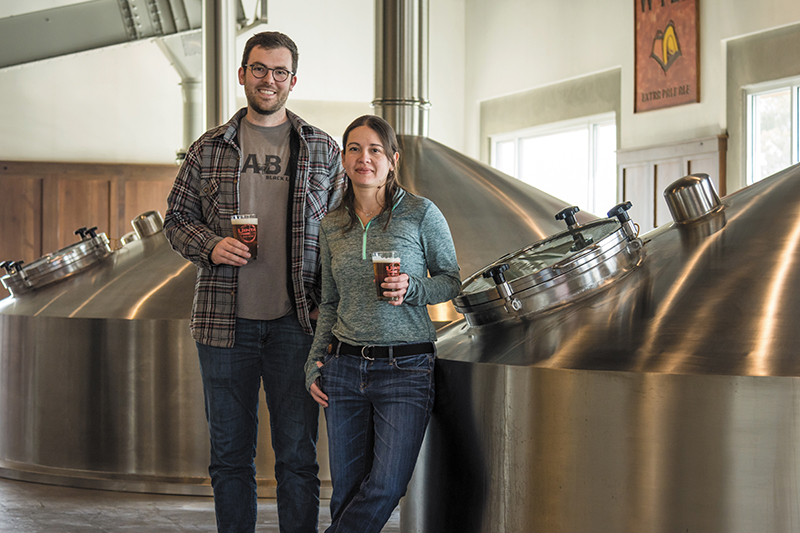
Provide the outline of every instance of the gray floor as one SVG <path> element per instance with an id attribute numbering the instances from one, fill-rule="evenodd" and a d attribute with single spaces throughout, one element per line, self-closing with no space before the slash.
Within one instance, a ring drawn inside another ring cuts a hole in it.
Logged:
<path id="1" fill-rule="evenodd" d="M 35 532 L 56 532 L 61 533 L 129 531 L 154 533 L 163 532 L 201 531 L 215 532 L 215 522 L 212 498 L 128 493 L 71 488 L 16 481 L 0 478 L 0 532 L 30 533 Z M 257 532 L 278 532 L 275 500 L 259 499 Z M 399 533 L 399 513 L 396 509 L 382 533 Z M 330 520 L 327 501 L 323 501 L 320 516 L 320 529 L 324 530 Z"/>

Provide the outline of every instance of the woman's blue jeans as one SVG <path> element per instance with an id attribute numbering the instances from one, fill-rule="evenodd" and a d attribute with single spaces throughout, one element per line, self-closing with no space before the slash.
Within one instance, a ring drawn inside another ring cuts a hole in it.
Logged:
<path id="1" fill-rule="evenodd" d="M 317 531 L 319 496 L 318 464 L 316 460 L 319 408 L 305 388 L 304 364 L 313 338 L 302 330 L 296 316 L 292 315 L 280 319 L 268 321 L 237 319 L 234 348 L 219 348 L 198 344 L 211 444 L 210 473 L 214 495 L 218 532 L 251 532 L 255 531 L 257 504 L 255 457 L 257 444 L 259 389 L 263 381 L 270 418 L 272 444 L 276 460 L 275 469 L 278 515 L 281 532 L 311 533 Z"/>
<path id="2" fill-rule="evenodd" d="M 321 387 L 329 398 L 329 406 L 325 409 L 333 490 L 330 504 L 332 521 L 327 533 L 379 533 L 405 492 L 414 469 L 434 401 L 434 387 L 433 374 L 435 354 L 428 354 L 374 359 L 333 353 L 328 355 L 321 370 Z"/>

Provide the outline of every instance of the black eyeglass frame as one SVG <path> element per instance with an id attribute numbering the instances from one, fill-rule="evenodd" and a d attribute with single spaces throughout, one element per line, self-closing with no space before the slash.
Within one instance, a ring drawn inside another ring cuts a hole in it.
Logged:
<path id="1" fill-rule="evenodd" d="M 295 75 L 295 72 L 289 70 L 282 67 L 273 68 L 267 67 L 259 63 L 254 64 L 244 64 L 243 67 L 244 68 L 250 67 L 252 75 L 257 78 L 261 79 L 265 78 L 268 72 L 272 70 L 272 75 L 276 82 L 282 83 L 287 81 L 290 77 Z M 284 71 L 288 73 L 287 77 L 282 80 L 277 79 L 275 75 L 275 71 Z M 253 70 L 253 67 L 257 67 L 265 69 L 264 76 L 257 76 Z"/>

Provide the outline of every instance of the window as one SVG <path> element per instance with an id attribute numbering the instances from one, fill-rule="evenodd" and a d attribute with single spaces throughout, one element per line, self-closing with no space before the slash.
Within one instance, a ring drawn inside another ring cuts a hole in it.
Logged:
<path id="1" fill-rule="evenodd" d="M 491 163 L 495 168 L 553 196 L 590 213 L 603 214 L 617 203 L 616 152 L 616 127 L 614 114 L 608 114 L 518 131 L 491 137 Z"/>
<path id="2" fill-rule="evenodd" d="M 800 95 L 800 79 L 762 84 L 746 90 L 747 112 L 747 185 L 752 184 L 798 162 L 798 143 L 800 128 L 798 113 L 798 99 Z"/>

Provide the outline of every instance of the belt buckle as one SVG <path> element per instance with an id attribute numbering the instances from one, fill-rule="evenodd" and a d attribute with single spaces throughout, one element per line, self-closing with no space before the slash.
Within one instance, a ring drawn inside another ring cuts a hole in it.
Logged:
<path id="1" fill-rule="evenodd" d="M 361 354 L 363 358 L 368 359 L 366 360 L 374 361 L 374 357 L 370 357 L 364 352 L 366 352 L 373 347 L 372 346 L 366 345 L 361 347 Z"/>

